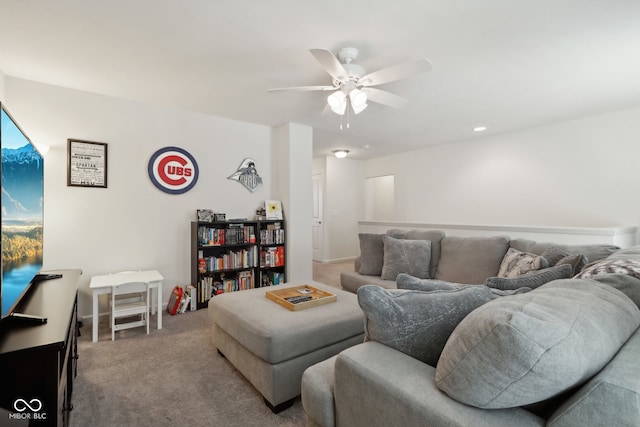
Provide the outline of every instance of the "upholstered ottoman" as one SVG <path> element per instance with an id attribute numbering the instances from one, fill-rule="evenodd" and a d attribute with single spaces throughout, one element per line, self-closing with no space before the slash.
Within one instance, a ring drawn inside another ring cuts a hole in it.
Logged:
<path id="1" fill-rule="evenodd" d="M 263 396 L 266 404 L 275 412 L 289 407 L 301 391 L 301 377 L 306 368 L 335 355 L 347 348 L 363 342 L 364 318 L 355 295 L 314 281 L 304 281 L 219 295 L 210 299 L 208 309 L 212 322 L 213 342 L 218 351 L 232 363 L 253 385 Z M 268 291 L 307 284 L 337 295 L 337 301 L 330 303 L 297 311 L 291 311 L 267 298 L 264 294 Z"/>

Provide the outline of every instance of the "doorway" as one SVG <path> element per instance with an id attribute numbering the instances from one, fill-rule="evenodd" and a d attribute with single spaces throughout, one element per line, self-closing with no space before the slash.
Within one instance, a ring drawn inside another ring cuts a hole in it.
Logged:
<path id="1" fill-rule="evenodd" d="M 324 257 L 324 244 L 323 211 L 323 174 L 312 174 L 312 181 L 313 212 L 312 217 L 312 259 L 315 261 L 322 261 Z"/>
<path id="2" fill-rule="evenodd" d="M 365 220 L 370 220 L 391 221 L 395 219 L 395 191 L 394 193 L 395 184 L 393 175 L 371 177 L 365 179 Z"/>

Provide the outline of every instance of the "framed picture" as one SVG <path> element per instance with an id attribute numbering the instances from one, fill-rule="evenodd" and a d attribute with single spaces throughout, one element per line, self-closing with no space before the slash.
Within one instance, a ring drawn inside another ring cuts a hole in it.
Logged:
<path id="1" fill-rule="evenodd" d="M 265 200 L 265 204 L 266 218 L 268 220 L 282 220 L 283 218 L 282 208 L 281 201 L 275 200 Z"/>
<path id="2" fill-rule="evenodd" d="M 68 156 L 67 179 L 67 185 L 72 186 L 107 188 L 107 144 L 80 140 L 68 139 Z"/>

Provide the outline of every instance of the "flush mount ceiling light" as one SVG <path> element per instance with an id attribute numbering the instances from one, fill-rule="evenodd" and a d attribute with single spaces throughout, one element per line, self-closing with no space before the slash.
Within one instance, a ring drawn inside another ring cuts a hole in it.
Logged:
<path id="1" fill-rule="evenodd" d="M 486 130 L 487 129 L 486 126 L 478 126 L 474 128 L 473 127 L 473 131 L 477 132 L 481 132 Z"/>
<path id="2" fill-rule="evenodd" d="M 343 149 L 338 149 L 332 151 L 337 158 L 344 158 L 348 156 L 349 150 Z"/>

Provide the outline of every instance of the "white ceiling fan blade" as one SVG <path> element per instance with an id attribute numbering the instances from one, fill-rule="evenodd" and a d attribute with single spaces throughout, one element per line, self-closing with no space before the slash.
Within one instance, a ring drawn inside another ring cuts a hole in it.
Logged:
<path id="1" fill-rule="evenodd" d="M 348 74 L 342 65 L 332 52 L 328 50 L 324 49 L 310 49 L 310 52 L 323 67 L 334 79 L 343 80 L 347 78 Z"/>
<path id="2" fill-rule="evenodd" d="M 362 90 L 367 93 L 367 99 L 373 102 L 392 107 L 396 108 L 400 108 L 405 106 L 409 101 L 405 98 L 396 95 L 389 92 L 374 88 L 368 87 Z"/>
<path id="3" fill-rule="evenodd" d="M 267 91 L 271 92 L 278 91 L 324 91 L 335 90 L 339 88 L 332 86 L 303 86 L 301 87 L 292 87 L 278 88 L 268 89 Z"/>
<path id="4" fill-rule="evenodd" d="M 360 83 L 364 86 L 369 86 L 378 85 L 406 78 L 424 72 L 430 71 L 432 67 L 430 63 L 426 58 L 400 64 L 379 70 L 371 73 L 360 78 Z"/>

